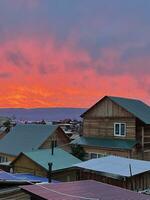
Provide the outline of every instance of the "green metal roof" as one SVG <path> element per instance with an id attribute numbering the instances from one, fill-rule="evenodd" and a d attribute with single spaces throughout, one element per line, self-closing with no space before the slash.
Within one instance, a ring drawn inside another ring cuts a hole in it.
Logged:
<path id="1" fill-rule="evenodd" d="M 67 168 L 72 167 L 72 165 L 76 164 L 81 162 L 81 160 L 80 160 L 71 154 L 67 152 L 62 149 L 58 148 L 54 148 L 54 152 L 53 156 L 51 153 L 51 149 L 46 149 L 38 150 L 30 152 L 28 152 L 22 153 L 32 160 L 47 170 L 48 170 L 48 163 L 51 162 L 53 163 L 52 167 L 52 171 L 60 170 L 63 169 Z"/>
<path id="2" fill-rule="evenodd" d="M 104 148 L 121 149 L 131 150 L 138 142 L 136 140 L 122 139 L 105 138 L 88 137 L 82 137 L 84 136 L 80 137 L 72 141 L 71 144 L 76 144 L 84 146 L 99 147 Z"/>
<path id="3" fill-rule="evenodd" d="M 12 129 L 5 137 L 0 140 L 0 152 L 12 155 L 18 155 L 19 153 L 25 151 L 23 152 L 31 151 L 34 149 L 38 149 L 49 136 L 51 136 L 58 127 L 58 126 L 51 125 L 33 124 L 24 124 L 22 125 L 17 125 L 14 127 Z"/>
<path id="4" fill-rule="evenodd" d="M 133 99 L 124 98 L 118 97 L 114 97 L 108 96 L 108 98 L 109 98 L 116 103 L 125 109 L 129 112 L 133 114 L 136 117 L 142 121 L 146 124 L 150 124 L 150 106 L 147 105 L 143 102 L 139 100 Z"/>

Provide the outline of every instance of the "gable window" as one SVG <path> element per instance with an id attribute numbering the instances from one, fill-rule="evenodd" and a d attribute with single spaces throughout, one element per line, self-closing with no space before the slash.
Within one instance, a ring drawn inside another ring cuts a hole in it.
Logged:
<path id="1" fill-rule="evenodd" d="M 124 123 L 114 123 L 114 135 L 117 136 L 125 136 L 126 134 L 126 124 Z"/>

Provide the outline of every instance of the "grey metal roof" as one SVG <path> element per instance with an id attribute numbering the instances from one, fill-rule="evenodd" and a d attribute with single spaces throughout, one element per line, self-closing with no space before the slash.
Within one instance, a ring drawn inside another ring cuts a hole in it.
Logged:
<path id="1" fill-rule="evenodd" d="M 21 152 L 24 152 L 31 151 L 34 149 L 36 150 L 48 137 L 54 133 L 54 132 L 58 127 L 59 126 L 50 125 L 32 124 L 26 124 L 24 125 L 16 125 L 4 138 L 0 140 L 0 152 L 12 155 L 17 155 Z"/>
<path id="2" fill-rule="evenodd" d="M 96 158 L 98 159 L 93 159 L 77 164 L 74 165 L 74 166 L 98 172 L 111 174 L 114 175 L 118 176 L 129 177 L 131 176 L 130 172 L 129 165 L 131 165 L 132 174 L 133 176 L 139 174 L 143 173 L 147 171 L 150 171 L 150 161 L 146 161 L 140 160 L 132 159 L 116 156 L 105 156 L 107 157 Z"/>
<path id="3" fill-rule="evenodd" d="M 126 98 L 116 97 L 108 96 L 108 98 L 109 98 L 116 103 L 125 109 L 129 112 L 131 113 L 136 117 L 142 121 L 146 124 L 150 124 L 150 106 L 149 106 L 143 102 L 139 100 L 134 99 L 130 99 Z"/>

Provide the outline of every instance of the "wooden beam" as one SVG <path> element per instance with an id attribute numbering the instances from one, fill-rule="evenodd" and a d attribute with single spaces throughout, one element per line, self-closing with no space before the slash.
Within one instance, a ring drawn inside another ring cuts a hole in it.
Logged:
<path id="1" fill-rule="evenodd" d="M 142 159 L 144 159 L 144 127 L 142 127 Z"/>

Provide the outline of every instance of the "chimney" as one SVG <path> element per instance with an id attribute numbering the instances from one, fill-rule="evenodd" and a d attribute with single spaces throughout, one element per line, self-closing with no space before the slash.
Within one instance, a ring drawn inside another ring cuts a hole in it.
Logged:
<path id="1" fill-rule="evenodd" d="M 48 182 L 51 183 L 52 181 L 52 167 L 53 163 L 48 163 Z"/>
<path id="2" fill-rule="evenodd" d="M 51 144 L 51 153 L 53 156 L 54 152 L 54 141 L 52 139 Z"/>

